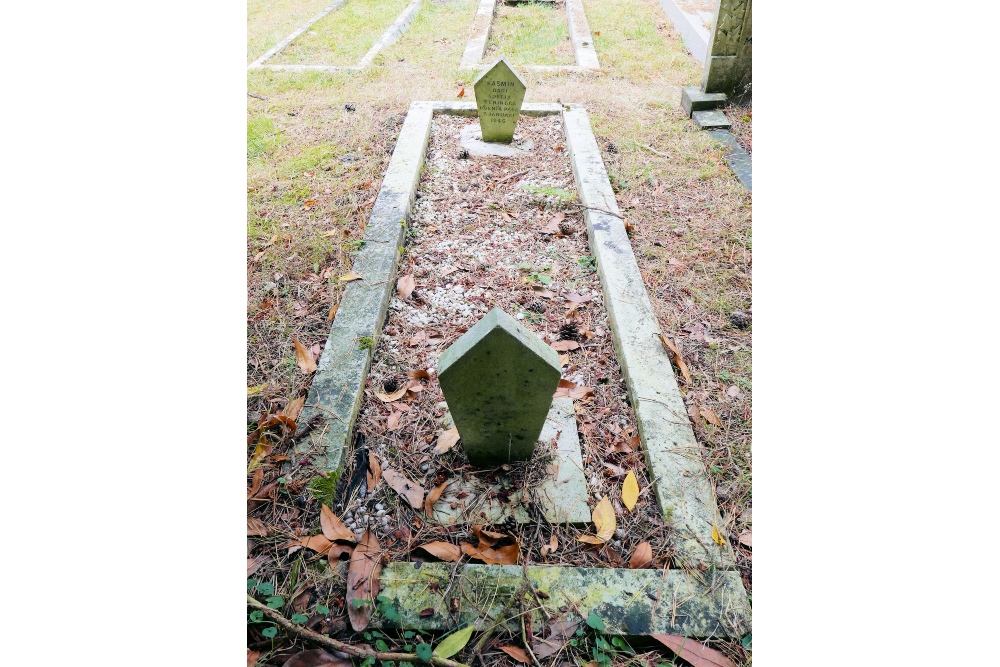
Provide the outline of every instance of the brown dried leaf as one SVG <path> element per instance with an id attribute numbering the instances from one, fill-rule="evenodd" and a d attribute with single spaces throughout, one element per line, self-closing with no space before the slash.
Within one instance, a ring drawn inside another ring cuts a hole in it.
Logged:
<path id="1" fill-rule="evenodd" d="M 263 554 L 251 559 L 247 559 L 247 577 L 249 578 L 263 566 L 273 560 L 269 555 Z"/>
<path id="2" fill-rule="evenodd" d="M 691 384 L 691 376 L 685 363 L 679 352 L 678 348 L 673 341 L 666 337 L 662 334 L 658 334 L 658 338 L 671 361 L 681 373 L 684 378 L 686 383 Z"/>
<path id="3" fill-rule="evenodd" d="M 498 646 L 498 648 L 522 664 L 530 664 L 531 661 L 524 649 L 519 647 L 510 645 L 511 646 Z"/>
<path id="4" fill-rule="evenodd" d="M 247 649 L 247 667 L 254 667 L 262 654 L 261 652 Z"/>
<path id="5" fill-rule="evenodd" d="M 326 504 L 321 504 L 321 526 L 323 534 L 328 540 L 344 540 L 352 542 L 356 541 L 355 535 L 346 526 L 333 512 Z"/>
<path id="6" fill-rule="evenodd" d="M 293 421 L 297 419 L 304 405 L 307 396 L 302 396 L 292 401 L 281 411 L 280 415 L 284 416 Z"/>
<path id="7" fill-rule="evenodd" d="M 373 453 L 369 452 L 369 469 L 366 475 L 366 485 L 369 493 L 371 493 L 375 488 L 382 476 L 382 469 L 379 462 Z"/>
<path id="8" fill-rule="evenodd" d="M 407 274 L 407 275 L 400 277 L 397 282 L 397 293 L 401 299 L 406 300 L 410 297 L 415 287 L 415 282 L 413 274 Z"/>
<path id="9" fill-rule="evenodd" d="M 404 396 L 409 388 L 406 387 L 402 387 L 395 392 L 389 393 L 376 391 L 375 394 L 380 400 L 386 403 L 390 403 L 398 400 Z"/>
<path id="10" fill-rule="evenodd" d="M 613 464 L 606 462 L 601 463 L 611 472 L 614 477 L 621 479 L 625 478 L 628 473 L 623 467 Z"/>
<path id="11" fill-rule="evenodd" d="M 569 301 L 574 303 L 579 304 L 585 303 L 592 300 L 592 297 L 588 295 L 581 295 L 573 293 L 567 293 L 563 295 L 565 299 Z"/>
<path id="12" fill-rule="evenodd" d="M 554 533 L 550 538 L 550 539 L 548 544 L 544 545 L 540 548 L 540 552 L 542 556 L 546 556 L 552 554 L 556 552 L 558 548 L 558 541 L 557 537 Z"/>
<path id="13" fill-rule="evenodd" d="M 339 561 L 347 559 L 341 558 L 345 555 L 350 556 L 354 548 L 354 545 L 347 545 L 338 543 L 334 543 L 327 553 L 328 563 L 332 566 L 336 566 Z"/>
<path id="14" fill-rule="evenodd" d="M 706 408 L 701 408 L 700 413 L 701 417 L 706 421 L 715 425 L 721 428 L 723 425 L 719 416 L 714 410 Z"/>
<path id="15" fill-rule="evenodd" d="M 263 479 L 263 468 L 258 468 L 253 475 L 250 487 L 247 493 L 247 499 L 250 499 L 260 489 Z"/>
<path id="16" fill-rule="evenodd" d="M 652 565 L 653 553 L 649 541 L 644 541 L 637 546 L 630 560 L 629 564 L 631 569 L 643 569 L 648 568 Z"/>
<path id="17" fill-rule="evenodd" d="M 421 549 L 442 560 L 450 562 L 456 562 L 461 559 L 462 551 L 460 547 L 451 543 L 440 541 L 435 541 L 427 544 L 421 545 L 417 548 Z"/>
<path id="18" fill-rule="evenodd" d="M 563 366 L 567 365 L 570 363 L 569 356 L 570 355 L 558 355 L 559 366 Z"/>
<path id="19" fill-rule="evenodd" d="M 296 361 L 301 371 L 305 374 L 310 374 L 316 371 L 317 366 L 312 356 L 307 349 L 297 338 L 293 338 Z"/>
<path id="20" fill-rule="evenodd" d="M 387 419 L 387 430 L 392 431 L 398 428 L 400 419 L 403 413 L 398 411 L 393 410 L 390 414 Z"/>
<path id="21" fill-rule="evenodd" d="M 738 541 L 748 547 L 752 547 L 752 531 L 748 531 L 738 536 Z"/>
<path id="22" fill-rule="evenodd" d="M 339 303 L 333 305 L 330 310 L 327 317 L 327 321 L 333 321 L 335 317 L 337 311 L 339 307 Z"/>
<path id="23" fill-rule="evenodd" d="M 508 536 L 504 534 L 492 531 L 486 530 L 484 525 L 473 525 L 472 530 L 476 536 L 480 547 L 486 546 L 489 547 L 493 546 L 500 540 Z"/>
<path id="24" fill-rule="evenodd" d="M 430 379 L 431 377 L 427 369 L 418 369 L 416 370 L 412 370 L 407 373 L 408 377 L 413 380 L 422 379 Z"/>
<path id="25" fill-rule="evenodd" d="M 383 471 L 383 476 L 388 485 L 402 497 L 415 509 L 419 510 L 423 508 L 424 494 L 424 489 L 416 483 L 411 481 L 398 471 L 392 468 L 388 468 Z"/>
<path id="26" fill-rule="evenodd" d="M 480 560 L 492 565 L 516 565 L 518 560 L 519 552 L 519 548 L 517 544 L 509 545 L 495 549 L 491 548 L 481 548 L 473 547 L 470 543 L 462 542 L 460 547 L 464 553 L 472 558 Z"/>
<path id="27" fill-rule="evenodd" d="M 380 590 L 379 577 L 382 568 L 380 546 L 374 533 L 370 529 L 365 531 L 358 545 L 353 551 L 347 577 L 346 604 L 351 625 L 355 632 L 362 632 L 368 625 L 374 610 L 374 600 Z M 365 603 L 357 607 L 354 600 L 361 600 Z"/>
<path id="28" fill-rule="evenodd" d="M 311 649 L 302 651 L 289 657 L 282 665 L 282 667 L 351 667 L 351 660 L 347 659 L 339 658 L 322 649 Z"/>
<path id="29" fill-rule="evenodd" d="M 563 352 L 573 350 L 580 348 L 580 344 L 576 341 L 570 340 L 561 340 L 551 344 L 552 349 L 558 352 Z"/>
<path id="30" fill-rule="evenodd" d="M 441 454 L 451 450 L 460 438 L 457 427 L 452 427 L 452 428 L 439 433 L 437 444 L 434 448 L 434 453 Z"/>
<path id="31" fill-rule="evenodd" d="M 676 635 L 652 635 L 652 637 L 669 648 L 676 654 L 696 667 L 735 667 L 734 663 L 725 655 L 694 640 Z"/>
<path id="32" fill-rule="evenodd" d="M 269 533 L 267 526 L 260 520 L 254 517 L 247 517 L 247 536 L 257 536 L 266 537 Z"/>
<path id="33" fill-rule="evenodd" d="M 345 283 L 363 279 L 361 275 L 352 272 L 342 276 L 338 278 L 339 281 Z"/>
<path id="34" fill-rule="evenodd" d="M 294 541 L 290 544 L 298 544 L 311 550 L 315 551 L 320 554 L 324 554 L 328 552 L 333 543 L 322 534 L 318 534 L 302 538 Z"/>
<path id="35" fill-rule="evenodd" d="M 450 480 L 437 486 L 427 493 L 427 496 L 424 501 L 424 510 L 428 517 L 432 517 L 433 513 L 433 506 L 440 497 L 445 489 L 450 484 Z"/>

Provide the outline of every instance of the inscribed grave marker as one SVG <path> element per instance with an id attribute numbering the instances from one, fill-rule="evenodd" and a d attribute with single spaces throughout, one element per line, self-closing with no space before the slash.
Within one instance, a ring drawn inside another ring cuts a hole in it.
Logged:
<path id="1" fill-rule="evenodd" d="M 552 403 L 561 373 L 557 353 L 501 309 L 495 307 L 440 356 L 438 378 L 470 462 L 476 467 L 489 467 L 530 459 Z"/>
<path id="2" fill-rule="evenodd" d="M 525 81 L 502 56 L 477 78 L 473 83 L 483 141 L 507 143 L 512 141 L 526 89 Z"/>

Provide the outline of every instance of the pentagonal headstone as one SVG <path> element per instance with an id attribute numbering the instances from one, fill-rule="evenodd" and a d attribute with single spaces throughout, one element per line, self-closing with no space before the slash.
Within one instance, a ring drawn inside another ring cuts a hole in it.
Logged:
<path id="1" fill-rule="evenodd" d="M 489 467 L 530 458 L 553 400 L 561 373 L 557 353 L 501 309 L 495 308 L 442 353 L 439 363 L 438 378 L 470 462 L 477 467 Z"/>
<path id="2" fill-rule="evenodd" d="M 526 83 L 505 59 L 501 57 L 476 79 L 473 85 L 475 93 L 483 142 L 493 142 L 508 143 L 512 141 L 526 89 Z"/>

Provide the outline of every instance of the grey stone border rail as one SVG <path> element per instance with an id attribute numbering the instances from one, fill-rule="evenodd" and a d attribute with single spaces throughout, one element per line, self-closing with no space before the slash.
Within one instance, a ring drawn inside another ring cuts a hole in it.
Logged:
<path id="1" fill-rule="evenodd" d="M 576 65 L 527 65 L 519 67 L 520 70 L 540 72 L 590 72 L 599 70 L 600 66 L 594 46 L 593 38 L 581 0 L 566 0 L 566 11 L 570 38 L 573 45 Z M 485 65 L 482 61 L 488 41 L 496 8 L 496 0 L 481 0 L 474 20 L 470 38 L 467 44 L 460 63 L 460 69 L 477 69 Z"/>
<path id="2" fill-rule="evenodd" d="M 723 130 L 705 130 L 710 136 L 726 145 L 728 150 L 725 159 L 727 163 L 739 180 L 748 190 L 752 191 L 752 158 L 738 142 L 730 132 Z"/>
<path id="3" fill-rule="evenodd" d="M 355 65 L 345 66 L 289 64 L 283 65 L 267 65 L 263 63 L 286 47 L 314 23 L 347 0 L 337 0 L 319 14 L 298 29 L 269 51 L 248 66 L 248 70 L 301 71 L 344 72 L 359 72 L 369 67 L 375 56 L 384 49 L 397 41 L 413 21 L 420 6 L 420 0 L 412 0 L 395 20 L 384 32 L 379 39 Z"/>
<path id="4" fill-rule="evenodd" d="M 522 113 L 536 116 L 561 114 L 566 143 L 601 284 L 617 357 L 624 375 L 659 508 L 673 529 L 670 541 L 675 562 L 688 569 L 702 565 L 723 570 L 736 569 L 732 546 L 713 542 L 713 526 L 725 534 L 711 483 L 668 357 L 658 338 L 660 330 L 641 276 L 585 109 L 581 106 L 546 103 L 524 103 Z M 363 246 L 351 269 L 364 278 L 347 285 L 299 421 L 319 416 L 313 431 L 296 445 L 296 453 L 312 455 L 317 468 L 338 476 L 360 407 L 374 346 L 380 336 L 394 284 L 399 256 L 425 157 L 434 113 L 477 116 L 474 102 L 423 102 L 412 102 L 370 216 Z M 361 340 L 368 337 L 373 344 L 362 349 Z"/>
<path id="5" fill-rule="evenodd" d="M 675 28 L 680 34 L 684 44 L 695 59 L 704 64 L 707 58 L 710 35 L 709 30 L 703 25 L 699 16 L 686 12 L 673 0 L 659 0 L 664 11 L 671 20 Z"/>

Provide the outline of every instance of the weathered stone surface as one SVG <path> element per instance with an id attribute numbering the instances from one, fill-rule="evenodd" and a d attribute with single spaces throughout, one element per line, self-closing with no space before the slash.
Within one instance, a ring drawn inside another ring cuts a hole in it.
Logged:
<path id="1" fill-rule="evenodd" d="M 586 618 L 592 611 L 602 618 L 609 635 L 677 634 L 695 638 L 726 636 L 740 639 L 749 630 L 751 612 L 745 591 L 737 572 L 712 570 L 690 574 L 674 569 L 665 572 L 654 569 L 642 570 L 527 566 L 527 576 L 536 589 L 547 596 L 541 600 L 552 618 L 562 617 L 559 607 L 567 607 L 570 619 Z M 449 563 L 425 563 L 419 569 L 410 563 L 390 563 L 381 573 L 381 594 L 387 596 L 403 619 L 393 624 L 377 613 L 371 627 L 421 629 L 427 631 L 447 630 L 465 623 L 488 623 L 521 593 L 525 575 L 522 566 L 465 565 L 459 567 L 453 585 L 449 586 L 454 566 Z M 532 627 L 537 630 L 545 625 L 545 618 L 538 609 L 532 612 Z M 449 598 L 458 598 L 458 613 L 452 613 Z M 424 609 L 434 609 L 433 616 L 420 616 Z"/>
<path id="2" fill-rule="evenodd" d="M 473 85 L 475 93 L 483 141 L 509 143 L 512 139 L 519 116 L 526 89 L 526 83 L 505 58 L 501 57 L 476 78 Z"/>
<path id="3" fill-rule="evenodd" d="M 751 92 L 750 88 L 752 73 L 752 39 L 751 0 L 720 0 L 711 33 L 711 42 L 709 48 L 709 54 L 703 74 L 702 89 L 710 93 L 722 92 L 739 102 L 750 96 Z"/>
<path id="4" fill-rule="evenodd" d="M 460 67 L 467 68 L 473 68 L 478 66 L 485 52 L 491 28 L 496 6 L 496 0 L 480 0 L 470 37 L 461 60 Z"/>
<path id="5" fill-rule="evenodd" d="M 515 137 L 510 144 L 488 143 L 483 141 L 480 128 L 473 123 L 462 129 L 460 137 L 460 144 L 473 156 L 489 156 L 512 157 L 530 152 L 534 146 L 532 140 L 520 141 Z"/>
<path id="6" fill-rule="evenodd" d="M 555 393 L 561 373 L 556 352 L 499 308 L 495 308 L 441 354 L 439 363 L 438 378 L 470 461 L 474 466 L 485 467 L 530 459 Z"/>
<path id="7" fill-rule="evenodd" d="M 541 509 L 547 521 L 554 524 L 587 525 L 591 520 L 591 513 L 588 503 L 587 485 L 583 470 L 582 452 L 577 431 L 572 398 L 554 398 L 538 440 L 535 458 L 551 458 L 546 470 L 547 476 L 537 488 L 524 489 L 510 496 L 511 503 L 504 503 L 498 498 L 490 498 L 490 493 L 501 485 L 490 486 L 473 475 L 465 481 L 457 480 L 448 487 L 435 507 L 430 522 L 448 525 L 471 523 L 500 524 L 510 516 L 520 523 L 529 523 L 530 517 L 524 506 L 524 501 L 534 501 Z M 449 413 L 443 418 L 443 428 L 450 428 L 453 424 Z"/>
<path id="8" fill-rule="evenodd" d="M 727 129 L 732 125 L 723 111 L 716 109 L 701 111 L 696 111 L 692 113 L 692 119 L 700 129 L 716 129 L 718 128 Z"/>
<path id="9" fill-rule="evenodd" d="M 675 0 L 660 0 L 660 4 L 680 35 L 684 44 L 695 59 L 700 63 L 704 63 L 708 53 L 709 31 L 706 25 L 711 26 L 711 16 L 707 22 L 702 19 L 701 12 L 693 13 L 685 11 Z"/>
<path id="10" fill-rule="evenodd" d="M 726 569 L 735 568 L 731 545 L 716 545 L 711 538 L 713 525 L 722 526 L 712 486 L 701 457 L 701 449 L 695 437 L 667 355 L 657 337 L 660 330 L 632 250 L 601 155 L 584 109 L 573 105 L 563 116 L 568 149 L 587 226 L 591 250 L 595 257 L 618 360 L 622 367 L 658 502 L 664 518 L 673 528 L 670 539 L 675 551 L 675 560 L 688 567 L 704 564 Z"/>
<path id="11" fill-rule="evenodd" d="M 349 283 L 345 290 L 299 420 L 303 424 L 318 415 L 318 424 L 295 446 L 298 454 L 311 453 L 316 469 L 332 473 L 339 472 L 361 402 L 363 388 L 371 363 L 371 349 L 361 349 L 357 342 L 362 336 L 378 340 L 394 284 L 398 254 L 405 230 L 402 223 L 410 218 L 413 200 L 428 142 L 432 113 L 430 105 L 412 104 L 408 113 L 366 227 L 365 245 L 357 254 L 351 269 L 364 279 Z"/>
<path id="12" fill-rule="evenodd" d="M 714 109 L 725 105 L 726 99 L 726 95 L 722 93 L 706 93 L 696 86 L 692 86 L 682 88 L 682 92 L 681 105 L 688 117 L 695 111 Z"/>
<path id="13" fill-rule="evenodd" d="M 707 132 L 714 138 L 723 143 L 727 146 L 729 152 L 725 157 L 727 163 L 741 182 L 747 189 L 752 191 L 752 158 L 739 144 L 735 137 L 727 131 L 723 130 L 711 130 Z"/>

